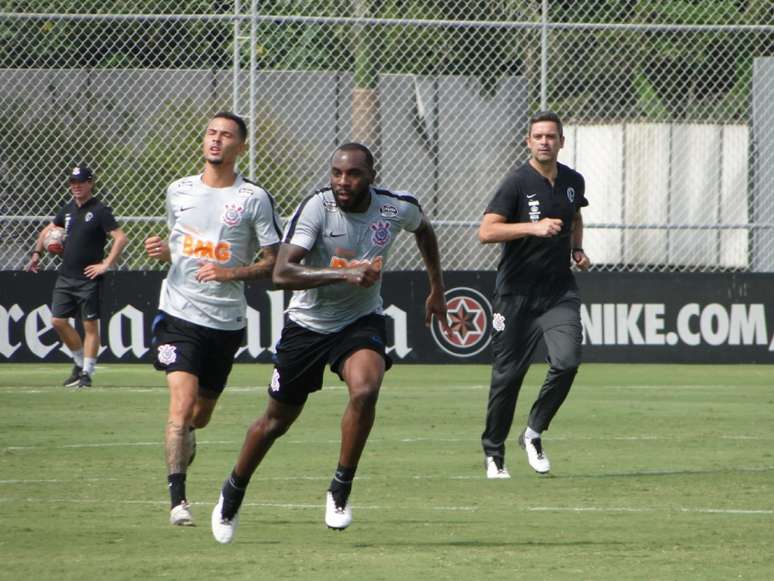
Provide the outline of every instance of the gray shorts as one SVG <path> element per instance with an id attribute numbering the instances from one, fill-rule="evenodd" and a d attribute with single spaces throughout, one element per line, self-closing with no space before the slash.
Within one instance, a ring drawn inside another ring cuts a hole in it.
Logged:
<path id="1" fill-rule="evenodd" d="M 99 320 L 101 311 L 101 280 L 80 279 L 59 275 L 56 281 L 53 293 L 51 311 L 54 318 L 66 318 L 75 317 L 81 320 Z"/>

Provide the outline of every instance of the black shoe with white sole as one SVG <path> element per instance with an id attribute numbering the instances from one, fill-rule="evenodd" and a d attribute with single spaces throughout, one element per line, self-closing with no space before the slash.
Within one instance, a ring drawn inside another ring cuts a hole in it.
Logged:
<path id="1" fill-rule="evenodd" d="M 62 384 L 66 387 L 77 387 L 79 383 L 80 378 L 83 371 L 81 367 L 77 365 L 74 365 L 71 374 Z"/>

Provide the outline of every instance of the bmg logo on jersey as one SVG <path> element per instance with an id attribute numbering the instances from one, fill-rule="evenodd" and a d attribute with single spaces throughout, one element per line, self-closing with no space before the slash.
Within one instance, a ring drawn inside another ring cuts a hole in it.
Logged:
<path id="1" fill-rule="evenodd" d="M 182 254 L 187 256 L 212 260 L 222 263 L 228 262 L 231 258 L 231 244 L 225 241 L 221 241 L 216 243 L 212 241 L 199 239 L 186 234 L 183 237 Z"/>

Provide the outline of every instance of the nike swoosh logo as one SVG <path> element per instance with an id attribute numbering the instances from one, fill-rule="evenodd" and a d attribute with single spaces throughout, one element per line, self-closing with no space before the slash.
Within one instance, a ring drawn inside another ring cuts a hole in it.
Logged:
<path id="1" fill-rule="evenodd" d="M 192 207 L 184 207 L 186 208 L 181 207 L 179 211 L 181 212 L 185 212 L 186 211 L 194 208 L 194 206 L 190 206 Z"/>
<path id="2" fill-rule="evenodd" d="M 344 236 L 346 235 L 343 233 L 336 234 L 332 232 L 328 232 L 328 237 L 334 237 L 332 238 Z"/>
<path id="3" fill-rule="evenodd" d="M 527 198 L 530 199 L 534 198 L 537 195 L 535 194 L 530 194 L 532 195 L 527 195 Z"/>

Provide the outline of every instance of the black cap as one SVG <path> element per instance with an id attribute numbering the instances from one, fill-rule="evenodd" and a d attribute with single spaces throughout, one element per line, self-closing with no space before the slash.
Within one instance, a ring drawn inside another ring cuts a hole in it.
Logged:
<path id="1" fill-rule="evenodd" d="M 69 181 L 81 182 L 92 181 L 94 176 L 92 171 L 89 167 L 84 164 L 80 164 L 73 167 L 70 173 Z"/>

